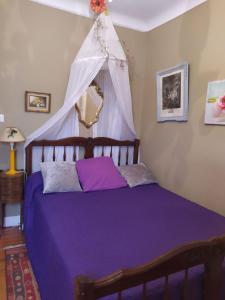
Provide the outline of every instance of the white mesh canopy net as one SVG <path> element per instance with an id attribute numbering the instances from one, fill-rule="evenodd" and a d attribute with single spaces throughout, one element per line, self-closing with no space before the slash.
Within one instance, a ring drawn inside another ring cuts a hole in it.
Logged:
<path id="1" fill-rule="evenodd" d="M 104 103 L 102 112 L 101 112 L 99 121 L 93 126 L 93 136 L 103 136 L 118 139 L 134 139 L 136 135 L 134 127 L 132 109 L 132 102 L 130 88 L 127 59 L 113 25 L 110 17 L 102 13 L 96 20 L 79 51 L 74 61 L 71 66 L 70 75 L 64 103 L 62 107 L 43 125 L 27 137 L 25 147 L 34 140 L 49 139 L 54 140 L 74 136 L 79 136 L 79 126 L 78 117 L 75 109 L 75 105 L 88 88 L 94 79 L 100 87 L 104 95 Z"/>

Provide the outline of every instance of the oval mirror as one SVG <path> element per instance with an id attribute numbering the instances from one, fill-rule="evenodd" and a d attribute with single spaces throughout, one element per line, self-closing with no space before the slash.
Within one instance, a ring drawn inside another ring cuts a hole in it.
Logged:
<path id="1" fill-rule="evenodd" d="M 78 117 L 80 122 L 87 128 L 89 128 L 95 123 L 98 121 L 100 113 L 102 109 L 103 105 L 103 94 L 100 88 L 94 80 L 79 100 L 75 105 L 75 107 L 78 113 Z"/>

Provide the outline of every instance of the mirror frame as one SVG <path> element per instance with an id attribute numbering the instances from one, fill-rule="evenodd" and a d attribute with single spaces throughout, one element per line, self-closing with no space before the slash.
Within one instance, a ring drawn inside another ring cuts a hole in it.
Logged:
<path id="1" fill-rule="evenodd" d="M 99 120 L 99 116 L 102 109 L 103 108 L 104 100 L 103 91 L 102 93 L 101 89 L 97 83 L 93 80 L 89 86 L 94 86 L 98 95 L 102 98 L 102 102 L 97 111 L 95 115 L 95 119 L 94 120 L 89 122 L 85 122 L 81 117 L 81 112 L 77 103 L 75 104 L 75 108 L 78 113 L 78 118 L 80 123 L 82 123 L 85 127 L 89 129 L 94 124 Z"/>

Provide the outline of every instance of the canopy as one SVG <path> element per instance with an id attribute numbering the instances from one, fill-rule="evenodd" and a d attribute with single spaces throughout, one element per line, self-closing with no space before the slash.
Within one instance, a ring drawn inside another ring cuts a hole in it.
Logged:
<path id="1" fill-rule="evenodd" d="M 75 105 L 94 79 L 98 82 L 104 94 L 104 103 L 103 110 L 100 116 L 100 120 L 94 127 L 94 136 L 106 136 L 121 139 L 132 139 L 136 137 L 133 121 L 131 96 L 128 71 L 128 67 L 126 57 L 110 17 L 103 14 L 99 15 L 84 42 L 71 66 L 70 76 L 64 103 L 62 107 L 44 124 L 37 130 L 27 137 L 25 147 L 34 140 L 47 139 L 58 139 L 73 136 L 79 136 L 79 126 Z"/>

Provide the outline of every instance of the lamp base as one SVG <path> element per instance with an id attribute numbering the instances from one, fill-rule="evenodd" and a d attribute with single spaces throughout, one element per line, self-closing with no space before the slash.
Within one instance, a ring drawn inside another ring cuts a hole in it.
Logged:
<path id="1" fill-rule="evenodd" d="M 8 175 L 15 175 L 17 172 L 15 168 L 15 154 L 14 143 L 10 143 L 10 169 L 5 173 Z"/>
<path id="2" fill-rule="evenodd" d="M 7 172 L 6 170 L 6 175 L 14 175 L 18 173 L 18 171 L 14 170 L 8 170 Z"/>

